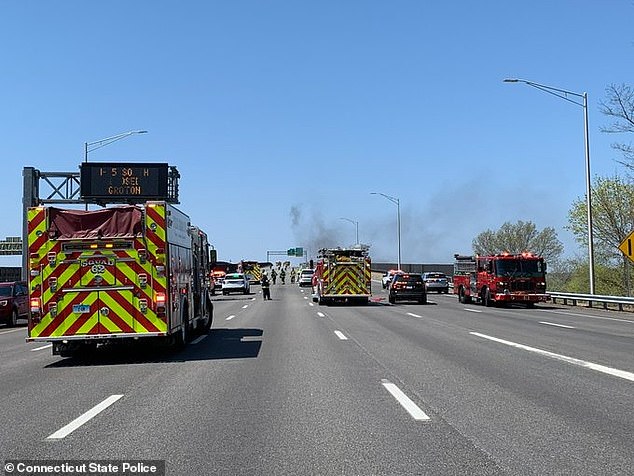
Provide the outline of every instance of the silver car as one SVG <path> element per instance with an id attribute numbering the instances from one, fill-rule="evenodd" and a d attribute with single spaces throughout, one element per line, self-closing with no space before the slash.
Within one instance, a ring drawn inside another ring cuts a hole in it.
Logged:
<path id="1" fill-rule="evenodd" d="M 423 274 L 423 279 L 427 292 L 434 291 L 440 293 L 448 293 L 449 287 L 449 282 L 447 277 L 444 273 L 436 272 L 427 272 Z"/>
<path id="2" fill-rule="evenodd" d="M 222 291 L 223 295 L 227 295 L 233 292 L 237 292 L 245 294 L 250 294 L 250 285 L 248 280 L 246 276 L 242 273 L 228 273 L 225 277 L 222 287 Z"/>

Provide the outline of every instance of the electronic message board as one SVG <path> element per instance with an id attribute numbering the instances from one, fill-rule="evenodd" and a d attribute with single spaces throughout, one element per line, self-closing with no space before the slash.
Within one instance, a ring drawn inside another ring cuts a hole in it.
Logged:
<path id="1" fill-rule="evenodd" d="M 86 162 L 81 164 L 80 175 L 80 193 L 82 199 L 110 202 L 123 202 L 153 200 L 168 200 L 168 163 L 110 163 Z"/>

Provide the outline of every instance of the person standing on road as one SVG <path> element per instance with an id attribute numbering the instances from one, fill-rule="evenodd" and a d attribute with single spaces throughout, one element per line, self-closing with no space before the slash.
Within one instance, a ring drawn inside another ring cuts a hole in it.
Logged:
<path id="1" fill-rule="evenodd" d="M 264 274 L 261 279 L 261 286 L 262 290 L 263 300 L 271 300 L 270 287 L 270 283 L 267 275 L 265 274 Z"/>
<path id="2" fill-rule="evenodd" d="M 276 272 L 274 268 L 271 272 L 271 277 L 273 285 L 277 284 L 276 283 L 277 272 Z"/>
<path id="3" fill-rule="evenodd" d="M 286 284 L 285 283 L 286 274 L 284 269 L 282 269 L 280 273 L 280 277 L 282 284 Z"/>

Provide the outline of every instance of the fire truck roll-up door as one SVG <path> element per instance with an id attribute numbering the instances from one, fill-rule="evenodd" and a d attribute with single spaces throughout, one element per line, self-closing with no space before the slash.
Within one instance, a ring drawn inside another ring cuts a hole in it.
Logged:
<path id="1" fill-rule="evenodd" d="M 69 264 L 69 271 L 80 278 L 74 283 L 65 283 L 69 286 L 62 289 L 64 296 L 63 301 L 68 301 L 66 312 L 72 314 L 73 318 L 70 323 L 76 330 L 70 335 L 95 334 L 125 334 L 145 332 L 139 321 L 141 313 L 133 291 L 138 285 L 139 276 L 128 276 L 130 269 L 130 262 L 134 262 L 133 258 L 99 254 L 85 256 Z"/>

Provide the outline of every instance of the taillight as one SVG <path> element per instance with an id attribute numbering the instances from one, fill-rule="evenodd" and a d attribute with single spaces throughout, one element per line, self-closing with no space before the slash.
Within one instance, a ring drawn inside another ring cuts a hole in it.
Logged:
<path id="1" fill-rule="evenodd" d="M 37 297 L 34 297 L 30 299 L 30 309 L 32 313 L 39 313 L 40 311 L 41 300 Z"/>
<path id="2" fill-rule="evenodd" d="M 165 293 L 156 293 L 155 299 L 156 307 L 156 311 L 157 317 L 158 317 L 162 318 L 166 316 L 166 297 Z"/>

